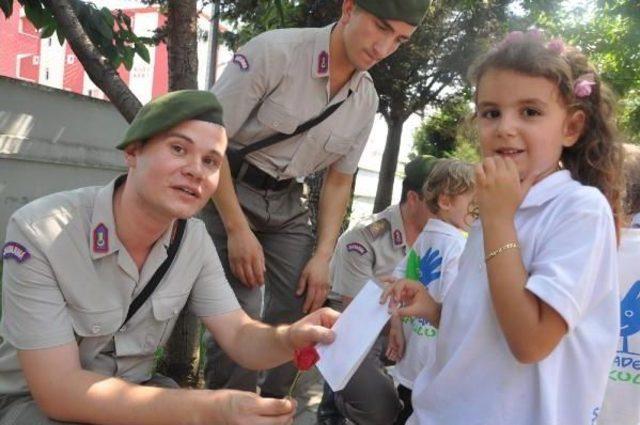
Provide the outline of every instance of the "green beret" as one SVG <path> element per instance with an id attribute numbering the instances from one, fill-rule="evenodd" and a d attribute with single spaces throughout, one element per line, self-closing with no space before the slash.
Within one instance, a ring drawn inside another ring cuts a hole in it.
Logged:
<path id="1" fill-rule="evenodd" d="M 422 18 L 426 11 L 429 4 L 429 0 L 355 0 L 356 4 L 379 18 L 384 19 L 403 21 L 414 26 L 418 26 Z"/>
<path id="2" fill-rule="evenodd" d="M 125 134 L 124 138 L 117 148 L 123 150 L 132 142 L 146 140 L 159 133 L 167 130 L 185 121 L 194 119 L 201 120 L 223 125 L 222 107 L 214 94 L 208 91 L 192 90 L 181 90 L 165 94 L 152 100 L 140 109 Z"/>
<path id="3" fill-rule="evenodd" d="M 425 181 L 433 169 L 438 160 L 438 158 L 428 155 L 423 155 L 416 158 L 407 163 L 405 167 L 405 175 L 404 184 L 409 189 L 420 192 Z"/>

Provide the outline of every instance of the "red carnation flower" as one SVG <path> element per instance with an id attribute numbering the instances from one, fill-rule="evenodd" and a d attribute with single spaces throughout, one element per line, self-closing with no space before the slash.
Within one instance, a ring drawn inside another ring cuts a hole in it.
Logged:
<path id="1" fill-rule="evenodd" d="M 295 377 L 293 382 L 289 390 L 288 395 L 291 399 L 293 392 L 301 373 L 308 370 L 316 364 L 320 357 L 314 346 L 309 346 L 299 349 L 295 349 L 293 362 L 295 366 L 298 370 Z"/>
<path id="2" fill-rule="evenodd" d="M 306 371 L 313 367 L 320 357 L 316 349 L 312 346 L 308 346 L 303 348 L 294 350 L 294 364 L 298 370 Z"/>

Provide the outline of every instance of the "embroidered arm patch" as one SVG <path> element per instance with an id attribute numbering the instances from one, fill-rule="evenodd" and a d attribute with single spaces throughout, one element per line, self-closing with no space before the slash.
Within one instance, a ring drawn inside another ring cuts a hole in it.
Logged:
<path id="1" fill-rule="evenodd" d="M 249 67 L 249 62 L 247 58 L 243 54 L 236 53 L 233 57 L 232 62 L 238 65 L 242 71 L 248 71 L 250 66 Z"/>
<path id="2" fill-rule="evenodd" d="M 355 252 L 361 255 L 363 255 L 368 252 L 368 251 L 365 246 L 357 242 L 353 242 L 346 245 L 348 253 L 349 252 Z"/>
<path id="3" fill-rule="evenodd" d="M 4 260 L 13 259 L 20 263 L 21 263 L 29 259 L 31 255 L 25 247 L 20 244 L 16 242 L 8 242 L 3 246 L 2 257 Z"/>

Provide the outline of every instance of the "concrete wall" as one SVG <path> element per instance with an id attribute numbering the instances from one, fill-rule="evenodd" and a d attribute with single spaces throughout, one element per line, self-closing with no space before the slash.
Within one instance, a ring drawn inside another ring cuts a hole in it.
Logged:
<path id="1" fill-rule="evenodd" d="M 4 241 L 7 222 L 13 211 L 30 201 L 46 194 L 79 187 L 104 184 L 125 170 L 122 153 L 114 148 L 126 129 L 127 123 L 110 103 L 59 90 L 8 78 L 0 77 L 0 245 Z"/>

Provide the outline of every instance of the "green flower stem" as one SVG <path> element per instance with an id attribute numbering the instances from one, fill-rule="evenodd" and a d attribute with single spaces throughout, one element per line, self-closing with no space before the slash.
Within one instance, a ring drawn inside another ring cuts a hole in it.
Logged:
<path id="1" fill-rule="evenodd" d="M 293 382 L 289 389 L 288 393 L 288 397 L 291 398 L 292 398 L 293 394 L 293 392 L 298 381 L 302 372 L 301 370 L 298 370 L 296 374 Z"/>

